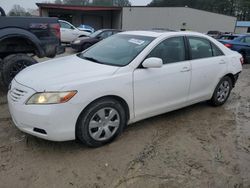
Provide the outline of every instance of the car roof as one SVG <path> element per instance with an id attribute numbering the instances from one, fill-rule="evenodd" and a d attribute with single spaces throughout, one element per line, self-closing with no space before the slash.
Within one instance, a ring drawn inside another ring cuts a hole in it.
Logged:
<path id="1" fill-rule="evenodd" d="M 141 31 L 137 30 L 139 31 L 126 31 L 121 33 L 121 34 L 136 35 L 142 36 L 153 37 L 157 38 L 161 36 L 172 36 L 177 34 L 182 35 L 188 35 L 203 36 L 207 36 L 205 35 L 197 32 L 191 31 L 172 31 L 156 30 L 139 30 Z"/>

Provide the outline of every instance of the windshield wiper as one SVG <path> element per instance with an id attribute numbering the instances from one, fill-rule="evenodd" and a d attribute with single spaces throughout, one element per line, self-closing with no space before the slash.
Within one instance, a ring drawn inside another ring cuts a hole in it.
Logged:
<path id="1" fill-rule="evenodd" d="M 101 62 L 98 60 L 92 57 L 83 56 L 81 57 L 87 60 L 92 61 L 98 63 L 103 64 L 105 63 Z"/>

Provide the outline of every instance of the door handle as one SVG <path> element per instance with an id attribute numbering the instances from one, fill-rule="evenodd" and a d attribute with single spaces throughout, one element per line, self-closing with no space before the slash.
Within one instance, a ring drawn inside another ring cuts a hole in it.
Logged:
<path id="1" fill-rule="evenodd" d="M 219 64 L 225 64 L 227 63 L 223 60 L 220 60 Z"/>
<path id="2" fill-rule="evenodd" d="M 184 67 L 183 67 L 181 71 L 182 72 L 189 72 L 191 70 L 190 67 L 186 67 L 188 66 Z"/>

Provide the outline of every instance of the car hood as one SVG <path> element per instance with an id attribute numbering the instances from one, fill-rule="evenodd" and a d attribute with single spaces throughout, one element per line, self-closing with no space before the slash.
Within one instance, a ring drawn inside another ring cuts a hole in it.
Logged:
<path id="1" fill-rule="evenodd" d="M 76 54 L 71 56 L 64 57 L 51 60 L 28 67 L 19 73 L 15 78 L 16 81 L 21 84 L 31 88 L 38 92 L 47 91 L 54 91 L 61 90 L 65 88 L 69 88 L 72 86 L 86 82 L 102 79 L 115 73 L 119 68 L 119 67 L 112 66 L 95 63 L 90 61 L 79 58 Z"/>

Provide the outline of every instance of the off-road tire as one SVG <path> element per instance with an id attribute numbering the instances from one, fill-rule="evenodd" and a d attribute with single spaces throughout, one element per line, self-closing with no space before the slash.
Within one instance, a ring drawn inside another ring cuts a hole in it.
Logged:
<path id="1" fill-rule="evenodd" d="M 14 77 L 22 70 L 27 67 L 37 63 L 38 62 L 34 59 L 25 54 L 13 54 L 8 56 L 3 60 L 2 73 L 2 80 L 5 87 L 9 87 L 8 86 Z"/>

